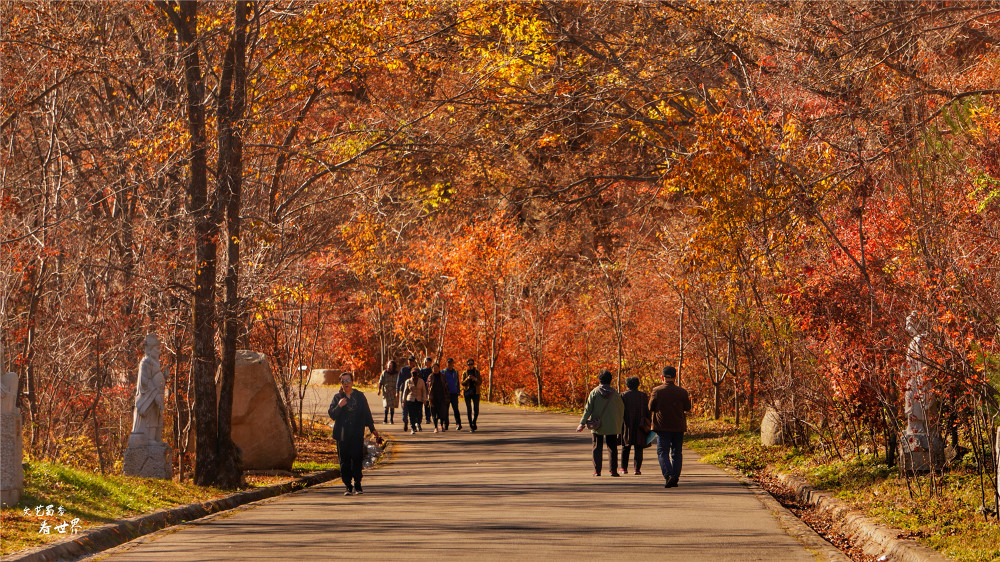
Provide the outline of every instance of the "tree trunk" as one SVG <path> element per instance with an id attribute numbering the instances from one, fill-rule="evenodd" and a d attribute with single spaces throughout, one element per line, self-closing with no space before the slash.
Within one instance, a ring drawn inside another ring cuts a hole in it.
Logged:
<path id="1" fill-rule="evenodd" d="M 537 407 L 542 405 L 542 385 L 543 385 L 541 369 L 537 363 L 535 368 L 536 388 L 536 403 Z"/>
<path id="2" fill-rule="evenodd" d="M 216 207 L 209 198 L 207 187 L 207 154 L 206 121 L 204 105 L 204 86 L 197 38 L 198 2 L 163 2 L 160 6 L 176 30 L 184 64 L 186 96 L 186 108 L 190 147 L 190 174 L 188 190 L 190 211 L 194 218 L 195 248 L 194 281 L 192 316 L 193 329 L 191 374 L 195 389 L 196 451 L 194 482 L 200 485 L 214 485 L 217 471 L 218 427 L 215 375 L 216 366 L 215 339 L 216 326 L 215 295 L 218 226 Z"/>
<path id="3" fill-rule="evenodd" d="M 714 404 L 714 419 L 719 420 L 721 417 L 721 404 L 720 383 L 713 382 Z"/>
<path id="4" fill-rule="evenodd" d="M 677 370 L 677 385 L 681 386 L 682 377 L 682 372 L 684 357 L 685 345 L 684 332 L 685 310 L 685 295 L 681 293 L 681 305 L 679 323 L 679 333 L 678 337 L 679 347 L 679 352 L 676 370 Z"/>
<path id="5" fill-rule="evenodd" d="M 232 409 L 235 375 L 235 357 L 240 325 L 239 279 L 240 241 L 240 218 L 243 172 L 242 162 L 243 152 L 242 132 L 239 123 L 242 119 L 246 108 L 246 39 L 250 2 L 240 1 L 235 4 L 233 30 L 224 60 L 218 100 L 218 157 L 217 192 L 225 209 L 227 261 L 225 276 L 225 287 L 223 351 L 218 409 L 218 457 L 216 483 L 220 488 L 235 489 L 242 481 L 241 463 L 231 436 Z"/>

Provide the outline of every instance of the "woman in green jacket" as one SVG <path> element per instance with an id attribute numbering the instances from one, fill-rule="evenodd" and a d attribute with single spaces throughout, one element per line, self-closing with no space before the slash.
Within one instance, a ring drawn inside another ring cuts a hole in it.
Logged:
<path id="1" fill-rule="evenodd" d="M 594 476 L 600 476 L 602 469 L 602 451 L 605 441 L 609 450 L 611 475 L 619 478 L 618 467 L 618 443 L 623 424 L 624 404 L 618 392 L 610 386 L 612 374 L 605 370 L 599 374 L 600 385 L 591 391 L 587 399 L 584 412 L 576 432 L 580 432 L 586 427 L 588 420 L 592 423 L 593 448 Z"/>

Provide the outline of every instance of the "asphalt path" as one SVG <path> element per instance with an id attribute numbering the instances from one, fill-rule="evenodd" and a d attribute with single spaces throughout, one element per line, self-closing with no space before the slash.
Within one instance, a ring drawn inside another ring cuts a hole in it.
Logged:
<path id="1" fill-rule="evenodd" d="M 367 394 L 379 427 L 394 440 L 390 459 L 364 476 L 365 495 L 346 496 L 339 480 L 149 535 L 94 558 L 118 561 L 195 560 L 320 560 L 344 558 L 530 560 L 608 559 L 735 560 L 814 560 L 828 557 L 815 551 L 817 537 L 803 537 L 801 531 L 788 530 L 787 517 L 764 503 L 755 493 L 720 468 L 698 462 L 698 455 L 686 449 L 680 487 L 665 490 L 655 457 L 655 446 L 647 449 L 642 476 L 609 477 L 606 451 L 604 477 L 592 477 L 590 432 L 576 433 L 577 417 L 483 403 L 478 432 L 434 432 L 431 423 L 415 436 L 403 431 L 398 411 L 395 425 L 381 425 L 381 402 L 371 392 Z M 311 411 L 324 412 L 333 389 L 317 389 L 306 405 Z"/>

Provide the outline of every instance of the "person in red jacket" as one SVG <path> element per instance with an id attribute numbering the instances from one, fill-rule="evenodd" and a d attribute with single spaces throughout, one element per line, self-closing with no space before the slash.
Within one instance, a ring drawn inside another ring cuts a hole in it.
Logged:
<path id="1" fill-rule="evenodd" d="M 662 378 L 664 384 L 653 389 L 649 402 L 649 409 L 652 415 L 652 430 L 658 435 L 657 454 L 662 474 L 665 479 L 665 488 L 677 487 L 682 467 L 682 452 L 683 436 L 686 429 L 686 414 L 691 411 L 692 405 L 687 391 L 676 385 L 676 369 L 672 366 L 663 367 Z"/>

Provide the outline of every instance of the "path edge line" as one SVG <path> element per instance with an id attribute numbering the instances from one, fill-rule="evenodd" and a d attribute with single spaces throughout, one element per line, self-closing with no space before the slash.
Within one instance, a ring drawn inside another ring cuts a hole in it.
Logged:
<path id="1" fill-rule="evenodd" d="M 785 532 L 797 540 L 811 553 L 819 560 L 849 562 L 850 558 L 843 552 L 823 537 L 811 527 L 775 499 L 772 495 L 762 488 L 753 480 L 741 472 L 731 467 L 722 467 L 732 476 L 751 491 L 765 506 L 777 520 Z"/>
<path id="2" fill-rule="evenodd" d="M 236 493 L 211 500 L 167 508 L 121 520 L 94 528 L 78 535 L 2 557 L 5 562 L 55 562 L 65 560 L 77 560 L 121 545 L 165 528 L 197 520 L 212 515 L 231 510 L 249 503 L 291 493 L 337 479 L 341 476 L 340 469 L 336 468 L 308 474 L 291 481 Z M 380 465 L 390 461 L 393 442 L 389 439 L 374 465 Z"/>
<path id="3" fill-rule="evenodd" d="M 803 477 L 771 469 L 780 482 L 792 490 L 798 500 L 814 506 L 837 523 L 841 531 L 847 536 L 867 554 L 879 559 L 903 562 L 942 562 L 950 560 L 941 553 L 914 540 L 899 538 L 903 531 L 878 522 L 855 509 L 829 492 L 819 490 L 812 486 Z"/>

